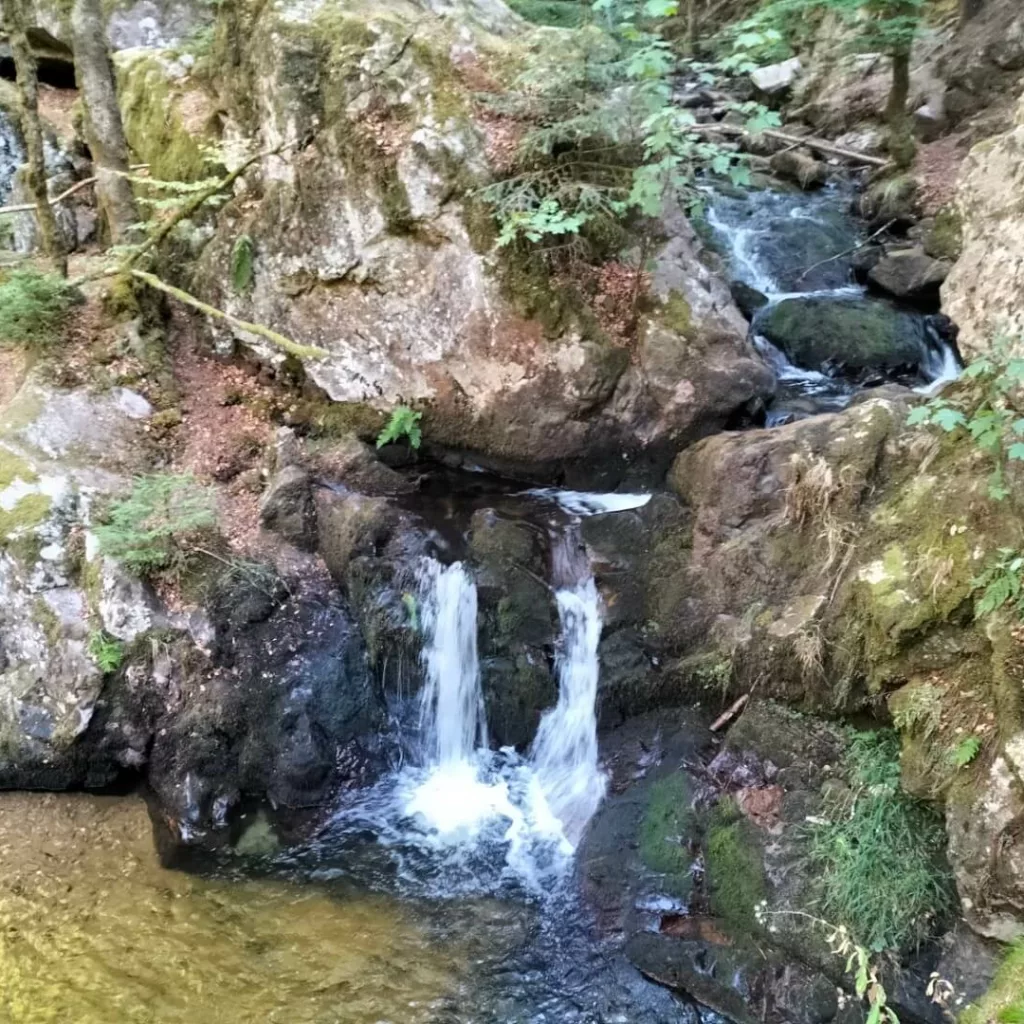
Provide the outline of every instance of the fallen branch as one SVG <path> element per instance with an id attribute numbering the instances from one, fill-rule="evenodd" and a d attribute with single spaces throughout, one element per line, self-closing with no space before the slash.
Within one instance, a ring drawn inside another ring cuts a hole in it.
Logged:
<path id="1" fill-rule="evenodd" d="M 749 700 L 750 694 L 746 693 L 739 698 L 710 725 L 710 731 L 716 732 L 729 723 L 740 713 Z"/>
<path id="2" fill-rule="evenodd" d="M 283 350 L 300 358 L 317 358 L 327 356 L 327 352 L 320 348 L 302 345 L 283 335 L 265 326 L 242 320 L 202 301 L 182 290 L 165 282 L 151 273 L 136 269 L 130 269 L 126 271 L 148 285 L 209 316 L 226 322 L 236 329 L 264 338 Z"/>
<path id="3" fill-rule="evenodd" d="M 804 146 L 821 152 L 848 160 L 878 167 L 889 167 L 891 160 L 866 154 L 845 148 L 815 137 L 797 136 L 771 129 L 765 129 L 760 134 L 795 147 Z M 691 124 L 687 130 L 715 132 L 734 137 L 748 136 L 752 134 L 739 126 L 714 123 Z"/>
<path id="4" fill-rule="evenodd" d="M 890 220 L 866 239 L 847 250 L 820 261 L 805 269 L 796 280 L 802 281 L 813 271 L 827 264 L 854 254 L 870 245 L 873 240 L 885 232 L 895 224 L 895 220 Z"/>
<path id="5" fill-rule="evenodd" d="M 95 183 L 97 179 L 93 176 L 81 180 L 75 183 L 59 195 L 48 200 L 50 206 L 57 205 L 87 186 Z M 0 207 L 0 215 L 5 215 L 26 212 L 32 212 L 36 210 L 36 205 L 31 203 Z M 148 163 L 132 166 L 131 171 L 143 170 L 149 168 Z"/>

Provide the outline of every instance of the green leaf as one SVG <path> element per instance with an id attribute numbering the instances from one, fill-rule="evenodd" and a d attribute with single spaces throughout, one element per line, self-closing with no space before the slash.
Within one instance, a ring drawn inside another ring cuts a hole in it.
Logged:
<path id="1" fill-rule="evenodd" d="M 961 740 L 951 752 L 951 760 L 957 768 L 965 767 L 974 761 L 981 749 L 982 741 L 976 736 L 971 735 Z"/>
<path id="2" fill-rule="evenodd" d="M 388 423 L 378 436 L 376 442 L 376 447 L 380 448 L 387 444 L 395 442 L 403 437 L 407 438 L 409 445 L 414 449 L 419 449 L 422 439 L 422 435 L 419 423 L 422 418 L 422 412 L 416 412 L 404 405 L 399 405 L 393 410 Z"/>
<path id="3" fill-rule="evenodd" d="M 932 414 L 932 421 L 936 423 L 941 429 L 948 433 L 967 423 L 964 414 L 958 410 L 948 407 L 943 407 L 935 410 Z"/>
<path id="4" fill-rule="evenodd" d="M 231 278 L 233 287 L 236 293 L 243 294 L 247 293 L 252 289 L 254 278 L 254 269 L 255 247 L 252 239 L 247 233 L 238 236 L 232 248 L 231 255 Z"/>
<path id="5" fill-rule="evenodd" d="M 929 405 L 919 405 L 911 410 L 908 416 L 907 422 L 909 426 L 915 426 L 929 423 L 931 421 L 932 411 Z"/>
<path id="6" fill-rule="evenodd" d="M 1024 442 L 1015 442 L 1008 447 L 1007 456 L 1010 460 L 1024 461 Z"/>

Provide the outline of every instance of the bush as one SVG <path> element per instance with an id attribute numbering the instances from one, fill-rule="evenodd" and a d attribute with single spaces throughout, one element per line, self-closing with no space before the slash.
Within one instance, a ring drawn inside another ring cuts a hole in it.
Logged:
<path id="1" fill-rule="evenodd" d="M 11 273 L 0 285 L 0 344 L 23 346 L 32 351 L 44 351 L 58 341 L 69 311 L 81 299 L 80 294 L 62 278 L 54 274 L 43 274 L 33 270 L 19 270 Z"/>
<path id="2" fill-rule="evenodd" d="M 118 560 L 134 573 L 146 575 L 169 567 L 187 554 L 187 540 L 198 532 L 211 528 L 216 522 L 214 500 L 210 491 L 200 485 L 190 475 L 157 474 L 136 478 L 129 496 L 110 506 L 106 523 L 96 527 L 95 533 L 103 553 Z"/>
<path id="3" fill-rule="evenodd" d="M 846 759 L 852 791 L 829 802 L 824 821 L 811 827 L 811 859 L 822 885 L 822 908 L 827 917 L 847 926 L 859 943 L 874 951 L 910 949 L 928 937 L 954 904 L 952 878 L 944 859 L 945 835 L 941 819 L 930 807 L 904 793 L 900 788 L 899 739 L 893 731 L 860 733 L 854 736 Z"/>

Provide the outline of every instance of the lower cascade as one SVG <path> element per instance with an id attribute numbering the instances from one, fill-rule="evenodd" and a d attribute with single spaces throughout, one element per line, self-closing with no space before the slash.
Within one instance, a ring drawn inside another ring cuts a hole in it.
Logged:
<path id="1" fill-rule="evenodd" d="M 597 649 L 601 628 L 600 597 L 584 556 L 570 560 L 558 554 L 574 542 L 560 538 L 555 557 L 555 576 L 578 573 L 581 577 L 555 592 L 562 637 L 556 665 L 560 689 L 556 706 L 544 714 L 530 756 L 524 760 L 507 748 L 495 754 L 489 750 L 477 647 L 477 589 L 468 569 L 460 561 L 445 567 L 432 558 L 425 559 L 420 570 L 425 683 L 420 699 L 421 766 L 407 770 L 398 787 L 405 794 L 401 809 L 425 828 L 430 841 L 448 847 L 471 846 L 492 837 L 496 826 L 505 828 L 499 839 L 508 844 L 507 866 L 520 881 L 532 886 L 568 860 L 605 792 L 605 780 L 598 766 L 595 704 L 599 671 Z"/>

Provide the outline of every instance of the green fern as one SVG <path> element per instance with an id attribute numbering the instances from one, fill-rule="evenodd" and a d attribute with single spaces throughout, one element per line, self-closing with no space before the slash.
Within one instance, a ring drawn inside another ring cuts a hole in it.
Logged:
<path id="1" fill-rule="evenodd" d="M 88 649 L 89 653 L 104 674 L 110 674 L 117 671 L 122 663 L 124 655 L 124 644 L 102 630 L 96 630 L 89 636 Z"/>
<path id="2" fill-rule="evenodd" d="M 143 575 L 166 569 L 181 553 L 189 537 L 215 525 L 214 499 L 210 491 L 200 485 L 190 475 L 156 474 L 137 478 L 128 497 L 112 505 L 108 511 L 107 522 L 96 527 L 94 531 L 103 553 L 118 560 L 131 571 Z"/>
<path id="3" fill-rule="evenodd" d="M 375 445 L 380 448 L 387 444 L 395 442 L 405 436 L 411 448 L 419 449 L 422 439 L 422 433 L 419 423 L 422 417 L 422 413 L 414 411 L 406 405 L 400 405 L 393 410 L 388 423 L 378 436 Z"/>
<path id="4" fill-rule="evenodd" d="M 982 741 L 976 736 L 971 735 L 961 740 L 951 751 L 950 758 L 955 767 L 962 768 L 972 763 L 976 758 L 982 746 Z"/>
<path id="5" fill-rule="evenodd" d="M 255 248 L 252 238 L 246 234 L 241 234 L 235 241 L 231 254 L 231 279 L 235 292 L 241 294 L 247 293 L 251 290 L 254 280 L 254 270 Z"/>

